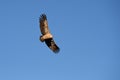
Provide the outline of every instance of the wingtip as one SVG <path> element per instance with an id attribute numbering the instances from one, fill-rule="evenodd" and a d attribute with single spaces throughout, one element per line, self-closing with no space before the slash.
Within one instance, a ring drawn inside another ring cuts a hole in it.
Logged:
<path id="1" fill-rule="evenodd" d="M 56 54 L 58 54 L 60 52 L 60 48 L 59 48 L 54 51 L 52 51 Z"/>
<path id="2" fill-rule="evenodd" d="M 47 20 L 47 17 L 45 13 L 44 13 L 40 15 L 40 20 Z"/>

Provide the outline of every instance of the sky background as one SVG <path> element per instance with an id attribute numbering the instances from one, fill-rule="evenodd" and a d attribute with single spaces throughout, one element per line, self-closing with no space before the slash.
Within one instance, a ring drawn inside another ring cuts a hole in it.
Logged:
<path id="1" fill-rule="evenodd" d="M 0 0 L 0 80 L 120 80 L 120 0 Z M 39 36 L 41 35 L 39 27 L 39 17 L 41 13 L 46 13 L 48 20 L 50 30 L 54 37 L 55 41 L 61 50 L 59 54 L 55 54 L 43 43 L 39 42 Z"/>

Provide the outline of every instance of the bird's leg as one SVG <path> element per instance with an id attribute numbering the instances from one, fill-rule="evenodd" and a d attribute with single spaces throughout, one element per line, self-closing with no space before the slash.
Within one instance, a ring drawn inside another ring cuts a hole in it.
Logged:
<path id="1" fill-rule="evenodd" d="M 44 42 L 45 39 L 49 39 L 54 37 L 49 33 L 46 34 L 41 36 L 40 37 L 40 41 L 43 42 Z"/>

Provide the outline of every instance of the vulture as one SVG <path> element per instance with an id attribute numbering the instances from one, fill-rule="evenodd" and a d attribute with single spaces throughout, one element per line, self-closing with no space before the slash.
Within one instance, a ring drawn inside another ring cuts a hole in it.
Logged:
<path id="1" fill-rule="evenodd" d="M 41 42 L 45 42 L 45 43 L 54 53 L 58 53 L 60 50 L 60 49 L 56 44 L 53 38 L 53 35 L 51 34 L 49 29 L 48 26 L 47 16 L 45 14 L 41 14 L 39 19 L 39 23 L 40 27 L 41 35 L 39 39 Z"/>

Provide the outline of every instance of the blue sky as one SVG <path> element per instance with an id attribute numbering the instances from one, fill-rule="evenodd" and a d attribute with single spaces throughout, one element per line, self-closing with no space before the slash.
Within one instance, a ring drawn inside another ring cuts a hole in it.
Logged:
<path id="1" fill-rule="evenodd" d="M 120 80 L 120 0 L 0 0 L 0 80 Z M 48 20 L 50 30 L 54 37 L 54 39 L 61 50 L 59 54 L 55 54 L 43 43 L 39 42 L 39 37 L 41 34 L 39 28 L 39 17 L 41 13 L 46 13 Z"/>

